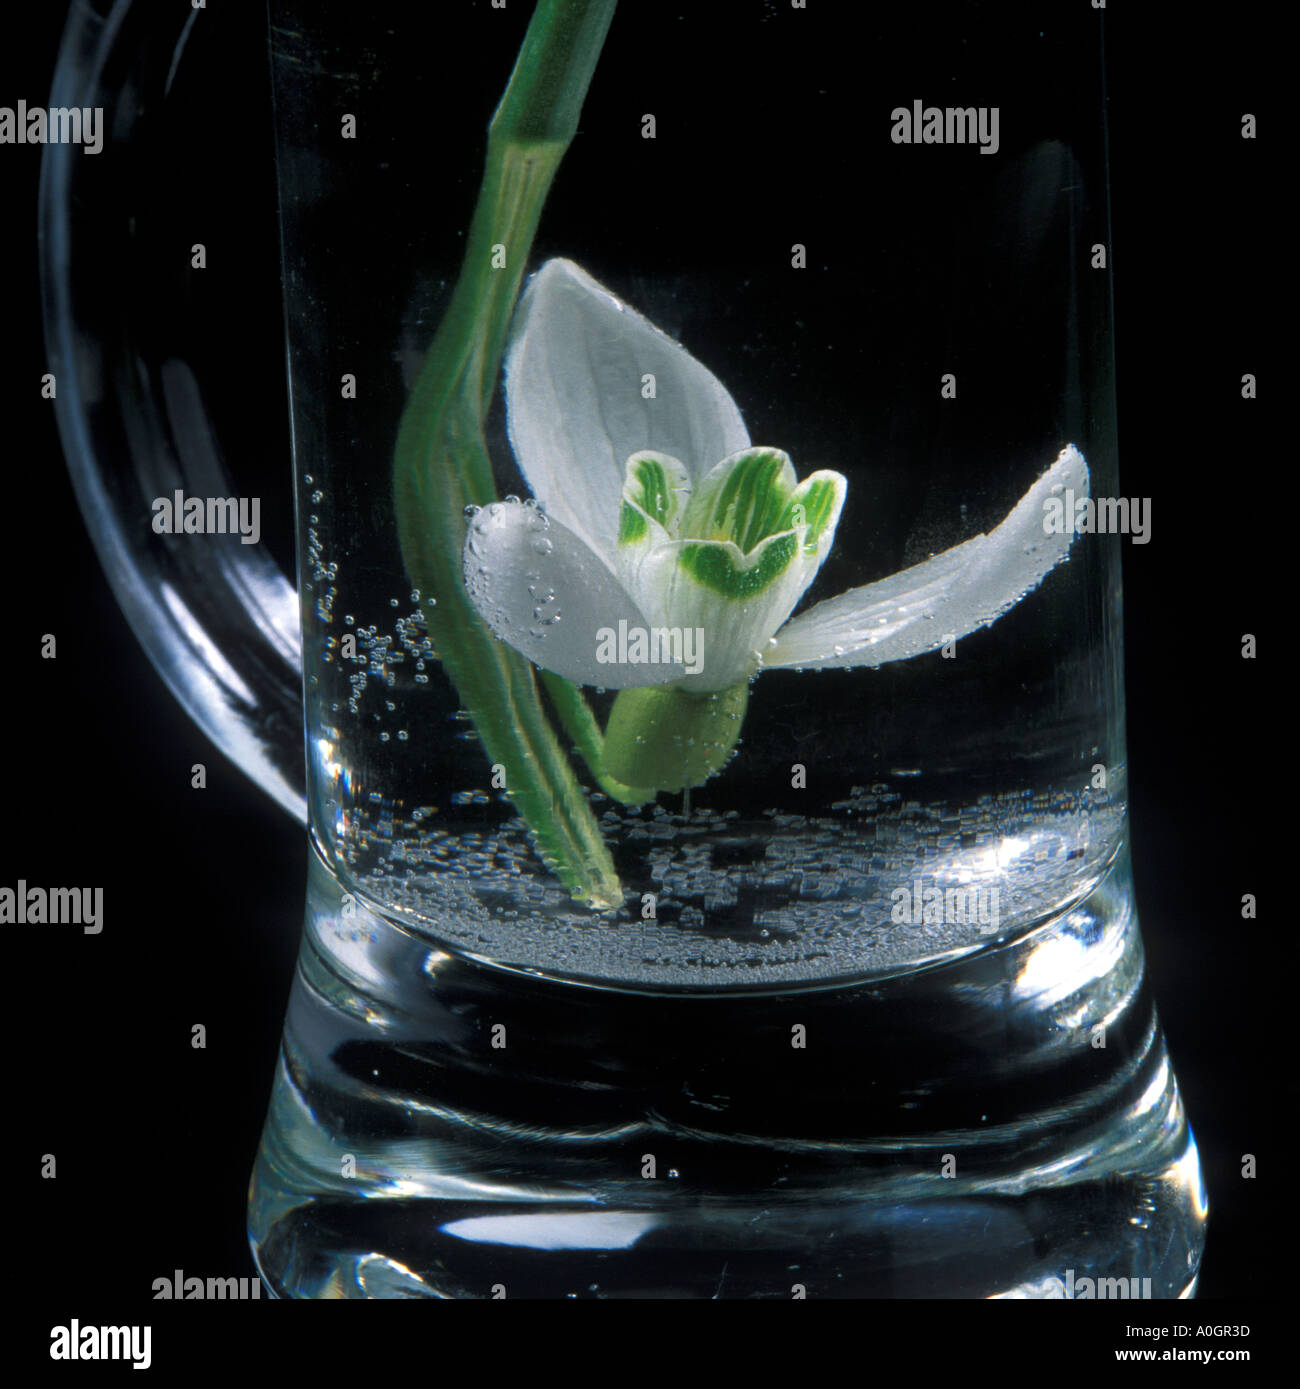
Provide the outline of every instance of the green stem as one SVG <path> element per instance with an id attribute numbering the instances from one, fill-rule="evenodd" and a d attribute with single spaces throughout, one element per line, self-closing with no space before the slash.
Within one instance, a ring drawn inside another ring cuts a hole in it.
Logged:
<path id="1" fill-rule="evenodd" d="M 482 427 L 497 383 L 508 327 L 540 215 L 557 168 L 576 130 L 579 113 L 615 7 L 615 0 L 539 0 L 507 87 L 489 126 L 485 172 L 467 238 L 465 259 L 454 292 L 403 413 L 395 451 L 394 494 L 403 559 L 411 581 L 425 599 L 430 636 L 492 763 L 504 767 L 507 792 L 532 832 L 539 854 L 576 898 L 602 910 L 621 905 L 624 893 L 587 799 L 549 723 L 529 663 L 490 634 L 465 592 L 462 570 L 466 506 L 488 504 L 497 497 Z"/>
<path id="2" fill-rule="evenodd" d="M 630 806 L 638 806 L 656 798 L 657 792 L 652 788 L 629 786 L 609 774 L 605 764 L 605 740 L 596 718 L 578 687 L 564 678 L 542 670 L 542 680 L 563 726 L 573 740 L 593 776 L 606 794 Z"/>

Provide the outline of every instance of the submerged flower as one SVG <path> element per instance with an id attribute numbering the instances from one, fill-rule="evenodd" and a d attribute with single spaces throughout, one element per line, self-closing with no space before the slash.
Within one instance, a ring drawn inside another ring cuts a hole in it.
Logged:
<path id="1" fill-rule="evenodd" d="M 738 408 L 722 384 L 690 354 L 568 260 L 550 260 L 536 273 L 517 310 L 506 367 L 507 425 L 515 456 L 536 500 L 493 503 L 471 519 L 464 557 L 466 589 L 489 629 L 540 667 L 583 685 L 628 691 L 659 687 L 709 702 L 707 714 L 691 714 L 689 700 L 634 701 L 612 715 L 609 736 L 655 749 L 654 726 L 676 720 L 675 741 L 685 748 L 719 715 L 735 722 L 723 755 L 734 745 L 748 681 L 760 669 L 874 666 L 923 654 L 991 623 L 1032 590 L 1068 552 L 1073 533 L 1047 534 L 1043 503 L 1069 489 L 1087 495 L 1088 467 L 1074 446 L 1066 447 L 997 528 L 887 578 L 843 593 L 790 618 L 833 545 L 848 485 L 841 474 L 823 469 L 801 480 L 781 449 L 752 446 Z M 655 787 L 690 786 L 722 764 L 714 755 Z"/>

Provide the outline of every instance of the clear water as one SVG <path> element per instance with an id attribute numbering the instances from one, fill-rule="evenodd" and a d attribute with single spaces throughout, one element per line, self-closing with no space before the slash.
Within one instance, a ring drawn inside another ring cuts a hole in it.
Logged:
<path id="1" fill-rule="evenodd" d="M 1075 1276 L 1151 1277 L 1154 1296 L 1182 1296 L 1194 1283 L 1205 1213 L 1196 1158 L 1145 982 L 1127 860 L 1119 537 L 1086 535 L 1034 593 L 956 648 L 869 670 L 765 672 L 754 682 L 737 755 L 707 784 L 632 811 L 602 796 L 573 760 L 624 889 L 623 903 L 601 913 L 576 904 L 539 859 L 438 659 L 429 605 L 404 570 L 392 489 L 392 451 L 410 380 L 451 295 L 481 169 L 483 129 L 522 32 L 512 6 L 487 44 L 473 15 L 413 17 L 408 5 L 274 2 L 272 40 L 303 603 L 309 797 L 316 851 L 303 949 L 249 1211 L 253 1247 L 269 1284 L 283 1296 L 693 1296 L 1051 1296 Z M 1086 250 L 1108 234 L 1095 14 L 1048 20 L 1040 8 L 953 6 L 879 19 L 878 43 L 864 49 L 850 8 L 796 40 L 765 10 L 740 5 L 723 34 L 622 6 L 532 257 L 569 256 L 682 343 L 730 389 L 754 441 L 788 450 L 799 473 L 834 468 L 849 481 L 837 541 L 803 606 L 893 574 L 996 526 L 1068 442 L 1087 456 L 1094 495 L 1119 495 L 1106 282 Z M 889 106 L 943 91 L 1007 110 L 1000 154 L 891 145 Z M 629 149 L 625 91 L 668 68 L 678 74 L 663 129 L 695 133 Z M 933 890 L 997 891 L 997 920 L 898 919 L 897 900 Z M 716 69 L 724 61 L 785 93 L 780 109 L 745 102 L 743 131 Z M 496 398 L 486 428 L 498 494 L 527 496 Z M 771 209 L 772 230 L 711 234 L 739 207 Z M 357 142 L 323 138 L 320 112 L 359 114 Z M 793 241 L 811 249 L 810 270 L 790 270 Z M 942 401 L 938 381 L 952 370 L 959 395 Z M 587 691 L 600 720 L 613 696 Z M 863 189 L 883 215 L 861 218 Z"/>
<path id="2" fill-rule="evenodd" d="M 489 962 L 614 984 L 705 988 L 860 978 L 990 943 L 990 936 L 952 924 L 893 921 L 896 888 L 998 887 L 1000 940 L 1028 929 L 1089 891 L 1120 847 L 1126 803 L 1118 536 L 1083 535 L 1041 586 L 946 659 L 937 652 L 870 670 L 764 672 L 754 681 L 737 755 L 708 783 L 635 812 L 601 797 L 580 759 L 572 759 L 626 892 L 622 908 L 601 917 L 571 902 L 533 850 L 441 665 L 430 625 L 436 596 L 415 589 L 404 567 L 393 497 L 393 449 L 409 386 L 452 294 L 482 168 L 484 126 L 512 64 L 528 9 L 496 14 L 489 44 L 475 15 L 424 17 L 380 0 L 362 25 L 349 5 L 275 0 L 272 42 L 303 603 L 310 809 L 316 842 L 347 889 L 408 926 Z M 621 6 L 526 268 L 568 256 L 681 343 L 730 390 L 754 442 L 787 449 L 799 474 L 833 468 L 848 484 L 832 553 L 795 612 L 918 563 L 996 526 L 1069 442 L 1086 454 L 1094 495 L 1120 495 L 1110 360 L 1108 282 L 1083 251 L 1107 229 L 1097 23 L 955 4 L 922 16 L 891 16 L 865 47 L 850 16 L 820 15 L 811 28 L 742 4 L 719 26 Z M 949 90 L 981 105 L 997 97 L 1007 113 L 999 153 L 891 144 L 886 101 L 877 138 L 857 141 L 850 202 L 843 166 L 844 132 L 864 126 L 864 91 L 911 97 Z M 629 133 L 623 94 L 638 72 L 678 71 L 673 110 L 658 144 Z M 721 63 L 774 79 L 800 120 L 747 108 L 740 139 L 733 100 L 709 77 Z M 486 428 L 498 495 L 530 495 L 509 443 L 500 390 Z M 710 235 L 711 218 L 682 218 L 680 207 L 721 208 L 771 208 L 781 234 Z M 365 116 L 357 141 L 321 137 L 322 110 Z M 794 240 L 816 251 L 805 272 L 789 267 Z M 607 719 L 614 696 L 586 690 L 598 719 Z M 863 227 L 861 190 L 882 213 Z M 958 377 L 955 400 L 939 394 L 947 370 Z M 339 390 L 341 372 L 356 375 L 355 399 Z"/>
<path id="3" fill-rule="evenodd" d="M 818 982 L 883 974 L 988 945 L 990 934 L 1012 936 L 1056 913 L 1094 887 L 1120 844 L 1123 817 L 1108 795 L 1006 795 L 967 805 L 908 799 L 905 791 L 885 783 L 855 790 L 826 817 L 804 817 L 772 808 L 754 817 L 696 807 L 689 815 L 660 804 L 635 813 L 601 798 L 600 827 L 655 895 L 655 917 L 644 919 L 635 893 L 629 910 L 611 922 L 576 906 L 540 864 L 518 824 L 452 833 L 420 829 L 399 838 L 363 812 L 350 820 L 360 861 L 383 859 L 383 865 L 349 878 L 368 899 L 384 905 L 412 930 L 426 932 L 469 954 L 517 968 L 623 985 L 695 987 Z M 916 920 L 894 922 L 892 891 L 901 884 L 920 889 L 996 890 L 999 922 L 975 920 L 976 911 L 939 913 Z"/>

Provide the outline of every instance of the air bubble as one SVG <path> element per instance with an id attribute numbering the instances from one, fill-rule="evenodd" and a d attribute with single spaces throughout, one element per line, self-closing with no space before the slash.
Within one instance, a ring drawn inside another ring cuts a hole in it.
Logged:
<path id="1" fill-rule="evenodd" d="M 534 541 L 533 547 L 536 552 L 543 555 L 550 554 L 553 550 L 553 544 L 551 540 L 544 535 Z"/>

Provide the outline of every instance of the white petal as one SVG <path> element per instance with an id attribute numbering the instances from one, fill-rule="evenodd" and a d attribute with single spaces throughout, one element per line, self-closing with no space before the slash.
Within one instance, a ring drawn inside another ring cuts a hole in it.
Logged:
<path id="1" fill-rule="evenodd" d="M 478 612 L 494 634 L 537 665 L 581 684 L 617 689 L 671 683 L 687 673 L 680 662 L 626 660 L 627 642 L 619 643 L 619 634 L 648 628 L 643 615 L 599 556 L 567 527 L 528 504 L 500 501 L 482 509 L 470 522 L 463 559 L 466 588 Z"/>
<path id="2" fill-rule="evenodd" d="M 613 566 L 626 462 L 633 452 L 652 449 L 680 459 L 698 477 L 720 459 L 747 446 L 749 437 L 736 405 L 721 383 L 685 350 L 568 260 L 552 259 L 533 276 L 516 312 L 506 367 L 507 420 L 510 440 L 523 475 L 549 514 L 583 536 Z M 642 395 L 646 376 L 654 377 L 654 398 Z"/>
<path id="3" fill-rule="evenodd" d="M 670 543 L 676 536 L 691 489 L 689 473 L 681 461 L 664 454 L 644 450 L 629 457 L 621 505 L 616 561 L 616 573 L 625 590 L 636 599 L 639 592 L 638 573 L 645 559 L 659 546 Z"/>
<path id="4" fill-rule="evenodd" d="M 715 463 L 693 486 L 681 519 L 681 537 L 735 541 L 744 550 L 753 548 L 761 538 L 782 528 L 780 519 L 798 478 L 789 456 L 782 449 L 747 448 Z"/>
<path id="5" fill-rule="evenodd" d="M 999 526 L 914 567 L 820 603 L 782 628 L 763 656 L 763 667 L 823 668 L 875 666 L 925 653 L 992 623 L 1033 590 L 1070 549 L 1074 533 L 1048 534 L 1045 525 L 1045 503 L 1070 487 L 1078 498 L 1088 496 L 1089 472 L 1083 457 L 1071 444 L 1029 490 Z"/>
<path id="6" fill-rule="evenodd" d="M 705 501 L 699 508 L 693 495 L 681 525 L 694 534 L 680 540 L 655 543 L 653 534 L 620 572 L 626 589 L 655 625 L 691 637 L 694 659 L 683 689 L 708 693 L 729 688 L 754 674 L 773 634 L 780 628 L 814 579 L 833 542 L 846 490 L 846 480 L 838 473 L 820 470 L 794 487 L 794 469 L 780 450 L 754 450 L 755 457 L 739 455 L 716 466 L 700 485 Z M 785 525 L 745 551 L 735 540 L 710 537 L 708 532 L 733 532 L 748 544 L 768 524 Z M 754 464 L 746 477 L 733 471 Z M 785 524 L 799 516 L 798 525 Z"/>
<path id="7" fill-rule="evenodd" d="M 724 690 L 750 677 L 758 667 L 761 652 L 813 578 L 819 560 L 804 556 L 801 547 L 805 527 L 769 537 L 747 555 L 731 541 L 673 541 L 650 550 L 636 574 L 634 594 L 655 625 L 681 635 L 681 640 L 689 643 L 693 666 L 681 687 L 700 693 Z M 791 556 L 774 576 L 754 591 L 729 594 L 701 579 L 697 567 L 701 552 L 716 558 L 734 580 L 756 571 L 768 553 L 788 548 Z"/>

